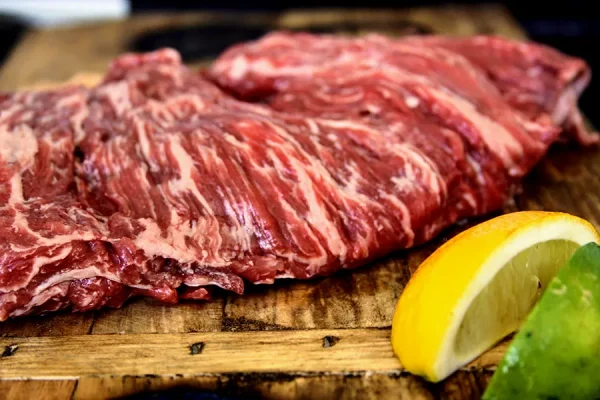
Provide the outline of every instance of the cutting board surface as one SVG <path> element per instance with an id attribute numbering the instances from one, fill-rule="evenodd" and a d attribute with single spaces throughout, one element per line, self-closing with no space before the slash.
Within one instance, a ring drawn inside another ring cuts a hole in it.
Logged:
<path id="1" fill-rule="evenodd" d="M 16 344 L 14 353 L 0 357 L 0 398 L 90 399 L 119 397 L 147 390 L 172 388 L 216 391 L 225 395 L 270 399 L 439 398 L 479 398 L 507 346 L 505 341 L 440 384 L 433 385 L 404 372 L 388 344 L 394 305 L 413 271 L 441 243 L 477 220 L 448 230 L 426 246 L 393 254 L 370 266 L 304 282 L 282 280 L 274 285 L 247 286 L 244 296 L 220 293 L 210 302 L 185 302 L 171 307 L 150 299 L 133 299 L 122 308 L 82 314 L 59 313 L 51 316 L 19 318 L 0 324 L 0 350 Z M 0 90 L 11 90 L 46 81 L 63 81 L 82 71 L 101 73 L 115 56 L 130 49 L 134 39 L 141 33 L 163 28 L 192 27 L 231 22 L 231 14 L 193 14 L 147 15 L 120 22 L 29 32 L 0 71 Z M 252 27 L 349 30 L 355 33 L 377 30 L 394 34 L 416 31 L 455 34 L 494 33 L 515 38 L 524 38 L 522 31 L 503 9 L 490 6 L 479 8 L 416 9 L 401 12 L 342 10 L 235 16 L 235 23 Z M 600 229 L 600 152 L 570 147 L 555 147 L 526 180 L 523 191 L 504 212 L 527 209 L 566 211 L 587 219 Z M 208 60 L 193 60 L 192 67 Z"/>

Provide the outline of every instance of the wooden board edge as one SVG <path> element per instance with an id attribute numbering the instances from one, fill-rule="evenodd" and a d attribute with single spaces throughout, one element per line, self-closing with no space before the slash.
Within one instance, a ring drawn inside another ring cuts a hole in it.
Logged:
<path id="1" fill-rule="evenodd" d="M 13 337 L 0 339 L 0 350 L 13 346 L 10 355 L 0 358 L 0 379 L 76 379 L 87 376 L 109 375 L 138 376 L 152 375 L 171 376 L 187 375 L 198 376 L 221 374 L 252 373 L 284 373 L 294 377 L 309 374 L 352 374 L 373 373 L 396 374 L 405 372 L 392 350 L 389 329 L 338 329 L 331 330 L 231 332 L 216 332 L 177 334 L 91 335 L 26 338 Z M 493 370 L 505 352 L 506 342 L 489 351 L 465 367 L 465 370 Z"/>
<path id="2" fill-rule="evenodd" d="M 395 398 L 409 399 L 450 398 L 480 398 L 492 374 L 490 371 L 460 371 L 439 384 L 432 384 L 418 377 L 407 374 L 403 374 L 391 376 L 378 374 L 346 376 L 336 375 L 296 377 L 292 379 L 286 376 L 241 374 L 236 376 L 176 377 L 146 376 L 87 377 L 75 380 L 42 380 L 0 381 L 0 398 L 11 400 L 29 399 L 32 393 L 47 400 L 70 399 L 80 400 L 106 398 L 136 399 L 143 398 L 199 398 L 220 396 L 224 398 L 278 400 L 307 399 L 329 399 L 352 400 L 358 398 L 369 400 Z"/>

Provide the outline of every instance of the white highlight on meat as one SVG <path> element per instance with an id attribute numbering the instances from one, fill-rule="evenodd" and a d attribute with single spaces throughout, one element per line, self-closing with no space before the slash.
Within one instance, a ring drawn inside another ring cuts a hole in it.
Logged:
<path id="1" fill-rule="evenodd" d="M 370 113 L 375 115 L 380 113 L 382 108 L 374 104 L 367 104 L 365 107 Z"/>
<path id="2" fill-rule="evenodd" d="M 245 56 L 237 56 L 231 61 L 231 65 L 228 66 L 228 76 L 234 80 L 238 80 L 242 78 L 246 73 L 248 69 L 249 64 Z"/>
<path id="3" fill-rule="evenodd" d="M 12 131 L 8 131 L 6 125 L 0 125 L 0 157 L 8 163 L 18 163 L 22 169 L 27 169 L 32 167 L 35 162 L 35 156 L 38 151 L 38 145 L 36 136 L 30 127 L 21 123 L 15 127 Z"/>
<path id="4" fill-rule="evenodd" d="M 402 193 L 405 192 L 409 192 L 414 189 L 415 185 L 414 177 L 413 179 L 409 179 L 408 177 L 404 176 L 396 176 L 391 178 L 391 180 L 394 184 L 398 192 Z"/>
<path id="5" fill-rule="evenodd" d="M 415 108 L 419 106 L 420 102 L 419 98 L 418 98 L 414 96 L 406 96 L 405 98 L 405 102 L 408 107 L 411 108 Z"/>
<path id="6" fill-rule="evenodd" d="M 465 192 L 462 196 L 465 201 L 471 206 L 473 210 L 477 210 L 477 203 L 473 194 L 469 192 Z"/>

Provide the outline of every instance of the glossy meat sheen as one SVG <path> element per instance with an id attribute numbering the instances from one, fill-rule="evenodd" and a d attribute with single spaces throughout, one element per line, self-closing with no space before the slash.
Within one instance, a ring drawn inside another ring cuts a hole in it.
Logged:
<path id="1" fill-rule="evenodd" d="M 265 100 L 279 110 L 347 119 L 349 105 L 362 116 L 372 117 L 387 113 L 389 109 L 378 107 L 376 93 L 386 97 L 382 87 L 392 82 L 396 84 L 394 94 L 415 112 L 426 111 L 444 119 L 451 114 L 438 114 L 447 110 L 455 112 L 463 119 L 456 126 L 472 142 L 482 141 L 502 158 L 507 166 L 517 160 L 515 174 L 524 174 L 545 149 L 541 145 L 535 152 L 536 140 L 552 143 L 560 127 L 583 143 L 594 143 L 599 139 L 584 129 L 576 101 L 588 82 L 592 73 L 583 60 L 567 56 L 553 49 L 539 44 L 510 40 L 492 36 L 460 37 L 428 36 L 393 39 L 375 33 L 358 38 L 300 33 L 274 32 L 257 41 L 234 46 L 225 52 L 212 66 L 208 75 L 226 90 L 245 100 Z M 522 159 L 523 151 L 533 151 L 538 157 Z"/>
<path id="2" fill-rule="evenodd" d="M 172 303 L 181 298 L 206 299 L 210 284 L 242 294 L 244 282 L 269 283 L 283 277 L 304 279 L 362 265 L 393 251 L 423 243 L 457 220 L 499 209 L 511 197 L 520 180 L 558 137 L 562 127 L 574 128 L 575 101 L 589 73 L 581 61 L 531 48 L 538 57 L 526 62 L 517 56 L 508 66 L 520 80 L 530 75 L 522 70 L 537 62 L 552 64 L 556 69 L 544 68 L 544 84 L 529 84 L 520 98 L 508 77 L 500 78 L 473 59 L 445 38 L 392 40 L 377 36 L 354 39 L 275 33 L 257 42 L 234 47 L 215 63 L 208 76 L 238 96 L 268 104 L 255 104 L 234 99 L 201 75 L 182 66 L 178 53 L 167 49 L 151 53 L 123 55 L 112 63 L 102 84 L 91 89 L 75 87 L 46 91 L 0 95 L 0 319 L 70 307 L 78 311 L 119 306 L 132 295 L 147 295 Z M 593 136 L 576 129 L 576 136 L 588 143 Z"/>

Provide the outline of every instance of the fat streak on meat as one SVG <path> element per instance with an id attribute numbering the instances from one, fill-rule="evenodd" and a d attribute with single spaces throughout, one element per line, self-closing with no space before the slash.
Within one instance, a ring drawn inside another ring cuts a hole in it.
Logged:
<path id="1" fill-rule="evenodd" d="M 244 282 L 271 283 L 278 278 L 305 279 L 363 265 L 392 252 L 424 243 L 456 221 L 501 209 L 517 190 L 520 181 L 542 157 L 553 142 L 573 138 L 585 144 L 596 143 L 597 136 L 585 131 L 576 101 L 591 76 L 588 66 L 580 60 L 534 43 L 521 43 L 495 37 L 451 38 L 434 36 L 393 39 L 373 34 L 358 38 L 276 32 L 256 41 L 231 47 L 206 71 L 193 71 L 182 65 L 179 54 L 169 48 L 142 54 L 125 54 L 113 61 L 100 85 L 90 88 L 71 86 L 57 89 L 0 94 L 0 320 L 31 313 L 41 313 L 67 308 L 78 311 L 121 306 L 130 296 L 143 295 L 174 303 L 181 299 L 209 299 L 208 285 L 243 293 Z"/>

